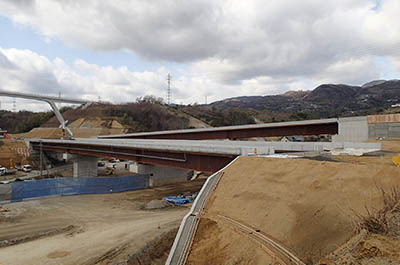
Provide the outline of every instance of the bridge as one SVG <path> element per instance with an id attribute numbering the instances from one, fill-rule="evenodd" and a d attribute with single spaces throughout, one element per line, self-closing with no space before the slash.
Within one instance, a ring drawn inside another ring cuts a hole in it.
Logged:
<path id="1" fill-rule="evenodd" d="M 237 141 L 233 144 L 229 141 L 198 141 L 144 140 L 82 139 L 66 140 L 44 139 L 33 139 L 29 141 L 32 150 L 41 151 L 47 151 L 65 153 L 81 156 L 80 160 L 84 160 L 84 156 L 94 157 L 117 158 L 134 161 L 141 163 L 155 165 L 207 172 L 212 173 L 223 167 L 236 157 L 242 155 L 255 154 L 273 154 L 275 149 L 271 146 L 258 144 L 257 142 Z M 97 162 L 91 166 L 97 167 Z"/>
<path id="2" fill-rule="evenodd" d="M 71 138 L 73 135 L 71 131 L 66 125 L 67 121 L 65 121 L 56 104 L 54 103 L 59 102 L 59 103 L 80 104 L 86 104 L 84 105 L 91 103 L 90 101 L 70 98 L 49 96 L 24 93 L 15 92 L 11 91 L 0 90 L 0 96 L 19 98 L 20 98 L 43 101 L 48 103 L 51 107 L 56 116 L 60 123 L 60 127 L 62 128 L 63 136 L 65 135 L 65 130 L 67 130 Z"/>
<path id="3" fill-rule="evenodd" d="M 380 149 L 380 144 L 376 143 L 329 142 L 273 142 L 257 141 L 203 140 L 157 140 L 135 139 L 80 139 L 68 140 L 46 139 L 31 139 L 29 141 L 31 150 L 64 153 L 81 156 L 77 162 L 77 166 L 85 161 L 85 157 L 92 157 L 117 158 L 134 161 L 145 164 L 169 167 L 213 173 L 226 165 L 236 157 L 243 155 L 270 155 L 275 153 L 290 152 L 320 152 L 324 150 L 350 148 L 357 148 Z M 97 160 L 87 160 L 90 165 L 85 165 L 92 170 L 96 170 L 97 166 Z"/>
<path id="4" fill-rule="evenodd" d="M 220 139 L 239 139 L 257 137 L 289 136 L 298 135 L 318 135 L 325 134 L 334 135 L 339 133 L 339 120 L 335 118 L 331 119 L 326 119 L 288 122 L 282 122 L 258 124 L 234 126 L 229 126 L 209 128 L 197 129 L 173 130 L 167 131 L 150 132 L 126 134 L 114 135 L 99 136 L 98 139 L 176 139 L 197 140 Z"/>

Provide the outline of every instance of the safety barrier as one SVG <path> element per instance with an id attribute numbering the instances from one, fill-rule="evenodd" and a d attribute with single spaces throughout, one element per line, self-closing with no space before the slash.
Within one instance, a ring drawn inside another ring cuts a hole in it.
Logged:
<path id="1" fill-rule="evenodd" d="M 149 175 L 138 174 L 133 176 L 113 177 L 104 177 L 82 178 L 61 178 L 49 179 L 35 180 L 12 183 L 11 200 L 13 202 L 20 201 L 29 198 L 33 198 L 49 196 L 59 196 L 85 194 L 102 194 L 126 191 L 131 190 L 144 189 L 149 187 Z"/>
<path id="2" fill-rule="evenodd" d="M 6 184 L 0 184 L 0 203 L 3 202 L 9 202 L 11 199 L 12 184 L 10 183 Z"/>

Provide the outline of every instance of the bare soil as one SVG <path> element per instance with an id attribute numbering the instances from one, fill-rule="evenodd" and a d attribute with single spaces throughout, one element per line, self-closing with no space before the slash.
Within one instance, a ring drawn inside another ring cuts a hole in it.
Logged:
<path id="1" fill-rule="evenodd" d="M 127 264 L 130 256 L 139 251 L 149 242 L 171 230 L 177 228 L 182 218 L 188 210 L 188 206 L 154 210 L 143 210 L 143 206 L 151 200 L 160 199 L 165 196 L 198 191 L 205 180 L 201 179 L 191 182 L 176 184 L 152 189 L 102 195 L 87 195 L 46 198 L 2 205 L 2 210 L 0 214 L 0 242 L 4 245 L 0 249 L 0 264 L 4 265 L 33 264 L 82 264 L 86 265 L 99 264 Z"/>
<path id="2" fill-rule="evenodd" d="M 206 206 L 204 218 L 214 219 L 218 215 L 223 215 L 255 228 L 266 234 L 271 236 L 293 251 L 299 258 L 309 263 L 315 263 L 349 240 L 354 234 L 354 212 L 365 214 L 365 206 L 378 208 L 382 205 L 380 190 L 376 187 L 389 188 L 400 185 L 400 170 L 392 163 L 391 158 L 396 152 L 400 152 L 400 141 L 383 142 L 384 152 L 378 156 L 360 157 L 340 156 L 335 158 L 339 162 L 317 161 L 306 159 L 283 159 L 255 157 L 242 157 L 225 170 L 224 174 Z M 238 250 L 247 248 L 256 249 L 254 243 L 244 237 L 238 238 L 237 234 L 225 232 L 226 225 L 218 222 L 213 224 L 202 219 L 189 256 L 189 264 L 211 264 L 204 261 L 210 261 L 209 257 L 222 257 L 218 264 L 246 264 L 249 260 L 246 253 Z M 268 254 L 252 253 L 250 264 L 266 264 Z"/>
<path id="3" fill-rule="evenodd" d="M 0 165 L 4 166 L 5 167 L 10 168 L 10 159 L 12 160 L 12 163 L 19 162 L 22 164 L 26 164 L 27 162 L 27 158 L 29 154 L 27 146 L 24 141 L 18 140 L 4 139 L 0 139 Z M 14 165 L 13 163 L 11 166 L 13 167 Z"/>
<path id="4" fill-rule="evenodd" d="M 168 257 L 169 251 L 171 248 L 175 238 L 178 228 L 169 231 L 161 235 L 150 242 L 144 247 L 139 251 L 130 256 L 127 265 L 141 265 L 145 264 L 154 265 L 164 265 Z"/>

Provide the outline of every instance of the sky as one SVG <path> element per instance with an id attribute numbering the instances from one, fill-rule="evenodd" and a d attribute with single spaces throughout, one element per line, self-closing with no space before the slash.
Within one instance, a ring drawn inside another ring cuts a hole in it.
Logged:
<path id="1" fill-rule="evenodd" d="M 291 90 L 310 90 L 324 83 L 359 85 L 378 79 L 398 79 L 400 71 L 400 0 L 268 0 L 151 0 L 87 0 L 83 1 L 59 0 L 0 0 L 0 89 L 37 94 L 53 95 L 121 103 L 134 101 L 139 97 L 152 95 L 166 99 L 168 72 L 172 77 L 171 84 L 172 102 L 179 104 L 208 103 L 230 97 L 279 94 Z M 51 110 L 45 103 L 15 98 L 15 109 L 36 111 Z M 14 98 L 0 97 L 0 109 L 14 110 Z"/>

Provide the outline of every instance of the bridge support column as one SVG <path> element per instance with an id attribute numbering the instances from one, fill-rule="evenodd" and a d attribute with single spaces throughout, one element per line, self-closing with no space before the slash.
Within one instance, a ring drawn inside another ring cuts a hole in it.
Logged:
<path id="1" fill-rule="evenodd" d="M 97 177 L 98 175 L 98 169 L 97 165 L 99 158 L 95 157 L 87 156 L 76 156 L 76 157 L 72 159 L 73 163 L 73 177 Z"/>
<path id="2" fill-rule="evenodd" d="M 154 187 L 159 186 L 175 183 L 188 181 L 193 175 L 193 171 L 191 170 L 180 169 L 174 168 L 155 165 L 151 165 L 139 163 L 134 163 L 130 165 L 130 171 L 140 174 L 150 174 L 149 185 L 150 187 Z"/>

